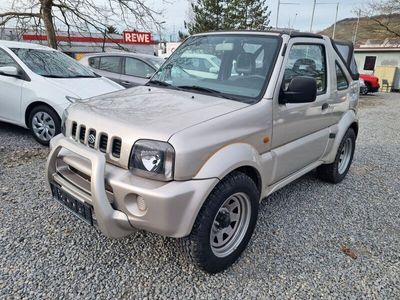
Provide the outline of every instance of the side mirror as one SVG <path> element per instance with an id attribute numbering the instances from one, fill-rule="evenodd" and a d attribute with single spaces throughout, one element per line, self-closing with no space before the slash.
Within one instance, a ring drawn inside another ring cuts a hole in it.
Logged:
<path id="1" fill-rule="evenodd" d="M 305 76 L 299 76 L 293 78 L 290 82 L 288 87 L 286 91 L 282 91 L 280 97 L 279 101 L 281 104 L 290 103 L 304 103 L 313 102 L 316 100 L 317 92 L 317 83 L 315 79 L 311 77 Z"/>
<path id="2" fill-rule="evenodd" d="M 218 74 L 219 70 L 217 67 L 210 67 L 209 70 L 210 73 Z"/>
<path id="3" fill-rule="evenodd" d="M 15 77 L 19 78 L 20 76 L 18 69 L 14 66 L 3 66 L 5 67 L 0 67 L 0 75 L 10 76 L 11 77 Z"/>

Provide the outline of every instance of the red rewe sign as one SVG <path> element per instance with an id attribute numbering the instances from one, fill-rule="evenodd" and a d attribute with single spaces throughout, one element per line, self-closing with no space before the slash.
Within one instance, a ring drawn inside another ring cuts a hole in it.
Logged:
<path id="1" fill-rule="evenodd" d="M 152 44 L 151 32 L 138 32 L 124 31 L 123 34 L 123 39 L 125 43 L 134 44 Z"/>

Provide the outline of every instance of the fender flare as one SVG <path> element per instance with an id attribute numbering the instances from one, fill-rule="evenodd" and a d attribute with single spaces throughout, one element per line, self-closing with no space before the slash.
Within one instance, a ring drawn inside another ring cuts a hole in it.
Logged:
<path id="1" fill-rule="evenodd" d="M 324 163 L 327 164 L 333 163 L 335 159 L 339 146 L 346 132 L 349 128 L 355 126 L 358 130 L 358 119 L 356 113 L 352 110 L 347 111 L 337 125 L 337 130 L 336 135 L 330 150 L 323 158 Z M 357 131 L 356 134 L 357 136 Z"/>
<path id="2" fill-rule="evenodd" d="M 258 184 L 260 189 L 263 185 L 262 178 L 262 160 L 260 155 L 256 149 L 251 145 L 246 143 L 236 142 L 238 143 L 229 144 L 222 147 L 212 154 L 208 159 L 201 167 L 193 179 L 198 179 L 217 178 L 221 180 L 227 175 L 233 171 L 242 167 L 251 167 L 256 171 L 260 181 Z"/>

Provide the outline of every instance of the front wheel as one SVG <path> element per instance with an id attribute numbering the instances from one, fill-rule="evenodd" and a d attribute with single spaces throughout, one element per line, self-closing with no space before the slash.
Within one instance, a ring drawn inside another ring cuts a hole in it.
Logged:
<path id="1" fill-rule="evenodd" d="M 334 163 L 322 165 L 317 168 L 317 174 L 319 178 L 325 181 L 333 183 L 338 183 L 342 181 L 346 176 L 351 165 L 355 149 L 355 145 L 356 137 L 354 130 L 350 127 L 345 134 L 338 148 L 338 151 L 336 155 Z"/>
<path id="2" fill-rule="evenodd" d="M 51 139 L 55 136 L 61 132 L 61 121 L 57 113 L 51 108 L 47 106 L 43 105 L 39 105 L 32 110 L 29 116 L 29 127 L 33 136 L 39 143 L 43 145 L 48 146 Z"/>
<path id="3" fill-rule="evenodd" d="M 202 269 L 210 273 L 216 273 L 222 271 L 235 262 L 246 247 L 252 235 L 257 219 L 259 203 L 259 193 L 253 180 L 245 174 L 240 172 L 233 172 L 217 185 L 206 200 L 197 217 L 191 233 L 188 237 L 178 240 L 183 251 L 190 260 Z"/>

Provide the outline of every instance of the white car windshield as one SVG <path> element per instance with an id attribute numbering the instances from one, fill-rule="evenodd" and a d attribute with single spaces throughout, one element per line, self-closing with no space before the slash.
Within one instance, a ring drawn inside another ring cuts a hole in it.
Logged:
<path id="1" fill-rule="evenodd" d="M 267 84 L 275 62 L 280 43 L 280 38 L 276 36 L 241 34 L 217 34 L 213 35 L 193 36 L 179 47 L 147 84 L 156 85 L 167 88 L 173 88 L 192 91 L 200 93 L 204 93 L 249 103 L 254 103 L 261 98 Z"/>
<path id="2" fill-rule="evenodd" d="M 24 63 L 30 70 L 37 74 L 45 77 L 58 78 L 86 78 L 97 77 L 97 75 L 70 57 L 58 51 L 34 49 L 16 48 L 11 49 Z"/>

